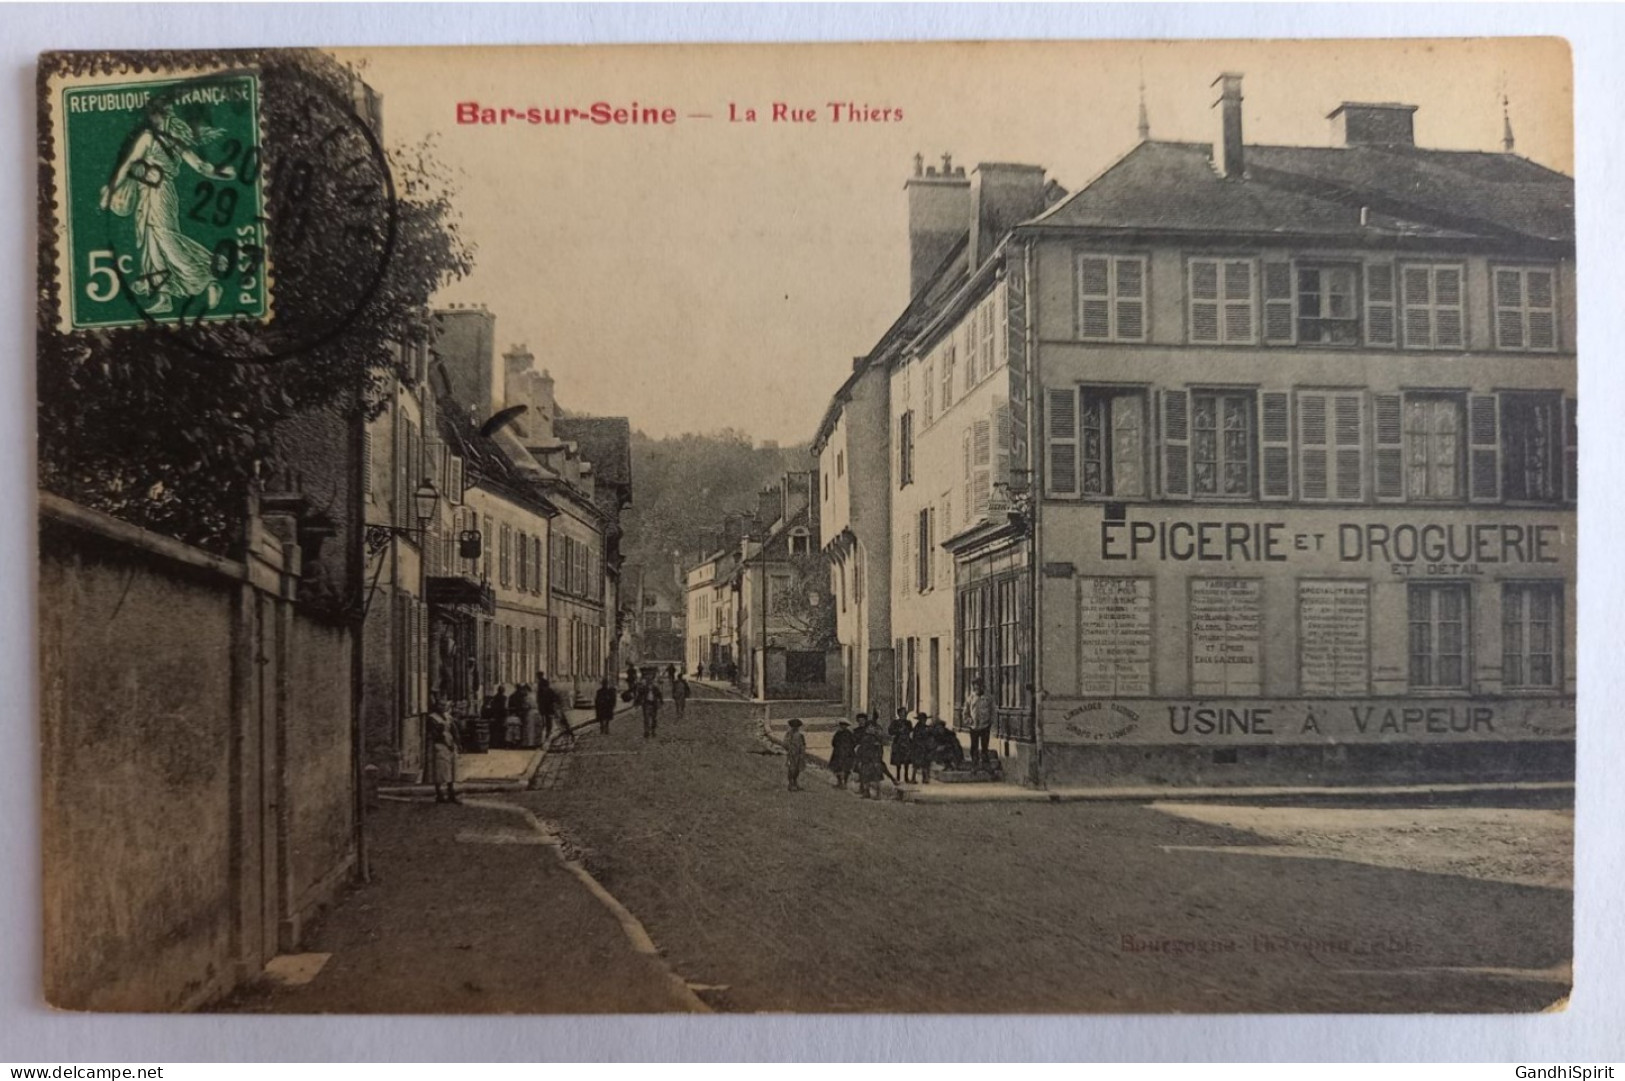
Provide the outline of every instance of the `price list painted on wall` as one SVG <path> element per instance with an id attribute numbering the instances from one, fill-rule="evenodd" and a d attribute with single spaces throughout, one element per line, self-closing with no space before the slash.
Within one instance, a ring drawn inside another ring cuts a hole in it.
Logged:
<path id="1" fill-rule="evenodd" d="M 1152 581 L 1148 578 L 1106 577 L 1080 578 L 1080 692 L 1087 696 L 1149 696 L 1152 692 Z"/>
<path id="2" fill-rule="evenodd" d="M 1362 581 L 1307 580 L 1299 582 L 1299 656 L 1302 694 L 1314 696 L 1362 695 L 1369 692 L 1370 672 L 1369 626 L 1370 622 L 1369 585 Z"/>
<path id="3" fill-rule="evenodd" d="M 1255 579 L 1191 579 L 1189 613 L 1192 690 L 1194 695 L 1257 695 L 1261 693 L 1261 582 Z"/>

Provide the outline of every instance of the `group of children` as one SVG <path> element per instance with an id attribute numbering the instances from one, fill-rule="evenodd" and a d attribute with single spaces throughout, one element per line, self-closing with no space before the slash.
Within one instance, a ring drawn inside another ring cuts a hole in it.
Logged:
<path id="1" fill-rule="evenodd" d="M 841 720 L 832 738 L 829 767 L 836 779 L 836 788 L 847 788 L 852 773 L 857 773 L 859 793 L 864 798 L 879 798 L 881 781 L 888 778 L 896 785 L 907 783 L 930 783 L 933 765 L 959 769 L 965 757 L 957 737 L 940 718 L 934 720 L 923 713 L 916 714 L 915 723 L 910 722 L 906 709 L 901 708 L 883 735 L 877 722 L 865 713 L 858 713 L 856 729 Z M 790 719 L 785 742 L 789 791 L 800 790 L 799 779 L 806 762 L 806 740 L 800 719 Z M 890 763 L 896 773 L 886 767 L 887 739 L 890 743 Z"/>

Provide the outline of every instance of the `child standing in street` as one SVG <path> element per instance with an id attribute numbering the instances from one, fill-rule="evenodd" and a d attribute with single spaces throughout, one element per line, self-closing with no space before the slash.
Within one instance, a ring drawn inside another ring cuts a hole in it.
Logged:
<path id="1" fill-rule="evenodd" d="M 786 764 L 789 791 L 800 791 L 799 777 L 805 765 L 806 749 L 806 740 L 801 730 L 802 722 L 798 719 L 791 719 L 788 723 L 789 730 L 784 743 L 787 756 Z"/>

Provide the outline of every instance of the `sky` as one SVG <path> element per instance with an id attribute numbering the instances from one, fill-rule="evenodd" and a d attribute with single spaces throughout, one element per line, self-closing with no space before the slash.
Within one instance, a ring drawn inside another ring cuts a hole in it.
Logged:
<path id="1" fill-rule="evenodd" d="M 1344 100 L 1414 103 L 1417 144 L 1434 148 L 1500 150 L 1504 93 L 1521 155 L 1573 174 L 1572 72 L 1567 46 L 1557 38 L 1441 41 L 978 43 L 908 45 L 666 46 L 340 50 L 382 95 L 385 143 L 403 147 L 430 136 L 455 177 L 464 233 L 477 247 L 475 272 L 443 292 L 438 303 L 483 304 L 495 313 L 498 348 L 523 342 L 555 377 L 560 402 L 579 413 L 625 416 L 653 437 L 736 428 L 759 440 L 795 443 L 810 439 L 833 391 L 901 311 L 908 293 L 907 180 L 917 151 L 934 164 L 945 151 L 969 169 L 981 160 L 1038 164 L 1070 191 L 1082 186 L 1135 145 L 1141 81 L 1153 138 L 1210 142 L 1218 127 L 1213 81 L 1221 71 L 1244 74 L 1244 135 L 1249 143 L 1333 145 L 1328 113 Z M 675 125 L 459 125 L 457 105 L 588 108 L 598 102 L 674 108 Z M 901 110 L 902 120 L 831 123 L 828 102 Z M 818 111 L 813 123 L 771 122 L 774 102 Z M 757 110 L 757 123 L 729 122 L 730 107 Z"/>

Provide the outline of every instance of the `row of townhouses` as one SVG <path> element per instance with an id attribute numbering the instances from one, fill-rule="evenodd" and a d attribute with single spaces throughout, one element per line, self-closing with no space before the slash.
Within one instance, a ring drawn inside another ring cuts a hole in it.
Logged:
<path id="1" fill-rule="evenodd" d="M 1244 140 L 1241 75 L 1220 77 L 1213 143 L 1152 140 L 1142 114 L 1140 141 L 1084 188 L 1068 194 L 1034 165 L 916 166 L 907 183 L 911 301 L 834 395 L 814 440 L 823 487 L 819 542 L 830 563 L 848 710 L 906 707 L 955 720 L 971 682 L 981 680 L 996 702 L 996 740 L 1027 782 L 1345 779 L 1428 775 L 1471 777 L 1572 769 L 1575 725 L 1576 298 L 1572 179 L 1515 154 L 1509 123 L 1501 152 L 1431 150 L 1415 145 L 1413 105 L 1345 103 L 1330 114 L 1337 138 L 1327 147 L 1253 145 Z"/>
<path id="2" fill-rule="evenodd" d="M 758 494 L 758 506 L 749 514 L 728 514 L 690 563 L 686 578 L 685 644 L 683 662 L 688 672 L 730 682 L 758 699 L 822 699 L 837 696 L 844 680 L 841 656 L 835 647 L 835 598 L 829 589 L 823 558 L 816 552 L 821 510 L 820 473 L 794 470 Z"/>
<path id="3" fill-rule="evenodd" d="M 418 340 L 403 345 L 409 375 L 396 381 L 387 408 L 367 427 L 364 459 L 368 547 L 363 710 L 367 761 L 387 776 L 411 776 L 423 770 L 423 714 L 436 696 L 461 713 L 474 714 L 488 695 L 545 679 L 569 701 L 584 706 L 600 680 L 618 668 L 621 513 L 631 500 L 630 430 L 626 418 L 560 416 L 552 378 L 521 345 L 495 353 L 495 316 L 481 306 L 434 311 Z"/>

